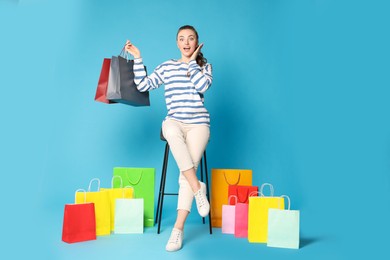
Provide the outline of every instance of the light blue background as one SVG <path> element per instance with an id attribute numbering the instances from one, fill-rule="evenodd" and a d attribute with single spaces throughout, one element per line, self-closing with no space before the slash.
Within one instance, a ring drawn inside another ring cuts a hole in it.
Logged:
<path id="1" fill-rule="evenodd" d="M 210 238 L 205 227 L 198 231 L 200 225 L 196 214 L 191 214 L 185 247 L 172 257 L 196 258 L 204 251 L 206 259 L 217 256 L 274 259 L 365 259 L 377 254 L 388 256 L 388 236 L 390 229 L 390 142 L 389 17 L 390 5 L 388 1 L 317 0 L 169 1 L 142 1 L 42 0 L 20 1 L 2 0 L 0 4 L 1 146 L 2 205 L 1 217 L 4 254 L 8 253 L 18 259 L 36 256 L 42 259 L 97 259 L 168 256 L 164 249 L 174 217 L 175 199 L 166 200 L 163 233 L 157 236 L 153 227 L 140 236 L 120 236 L 102 237 L 95 241 L 71 245 L 61 242 L 62 219 L 64 203 L 73 203 L 73 192 L 79 188 L 86 188 L 91 177 L 99 177 L 104 187 L 109 186 L 113 166 L 156 167 L 156 196 L 160 176 L 164 145 L 159 139 L 160 126 L 166 112 L 162 88 L 151 93 L 151 107 L 136 108 L 120 104 L 108 105 L 93 101 L 103 58 L 118 54 L 127 38 L 139 47 L 149 72 L 166 59 L 181 57 L 175 42 L 176 31 L 181 25 L 190 24 L 197 28 L 204 46 L 203 52 L 213 66 L 214 85 L 206 94 L 206 105 L 212 115 L 211 139 L 207 149 L 209 168 L 252 168 L 254 184 L 273 183 L 276 195 L 288 194 L 292 201 L 292 208 L 301 210 L 301 250 L 273 249 L 221 234 L 219 230 Z M 173 172 L 169 181 L 171 188 L 176 189 L 176 179 Z M 178 171 L 171 157 L 170 172 Z M 201 239 L 191 239 L 191 228 Z"/>

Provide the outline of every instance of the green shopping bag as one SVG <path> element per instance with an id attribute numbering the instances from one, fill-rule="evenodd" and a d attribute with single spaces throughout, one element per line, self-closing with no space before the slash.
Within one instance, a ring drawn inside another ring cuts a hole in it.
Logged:
<path id="1" fill-rule="evenodd" d="M 144 198 L 144 227 L 154 227 L 154 202 L 155 180 L 155 168 L 137 168 L 117 167 L 113 168 L 113 176 L 120 176 L 123 181 L 123 186 L 130 186 L 134 187 L 134 191 L 138 198 Z M 114 188 L 119 187 L 120 183 L 116 180 L 114 180 Z"/>
<path id="2" fill-rule="evenodd" d="M 144 227 L 144 219 L 143 215 L 144 211 L 144 198 L 137 198 L 133 192 L 134 198 L 125 198 L 125 192 L 123 192 L 123 198 L 116 199 L 115 213 L 114 234 L 120 234 L 143 233 Z M 130 188 L 134 190 L 133 187 L 128 186 L 123 189 Z"/>
<path id="3" fill-rule="evenodd" d="M 277 247 L 284 248 L 299 249 L 299 232 L 300 212 L 297 210 L 290 210 L 290 198 L 285 195 L 280 196 L 288 199 L 288 209 L 278 209 L 270 208 L 268 212 L 268 230 L 267 247 Z"/>

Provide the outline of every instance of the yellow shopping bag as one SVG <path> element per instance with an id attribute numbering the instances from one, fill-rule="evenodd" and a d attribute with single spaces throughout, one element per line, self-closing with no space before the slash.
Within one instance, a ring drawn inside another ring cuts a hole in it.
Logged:
<path id="1" fill-rule="evenodd" d="M 86 202 L 90 202 L 95 204 L 96 231 L 96 236 L 103 235 L 110 235 L 110 203 L 108 193 L 106 190 L 100 190 L 100 179 L 95 178 L 90 181 L 88 189 L 86 193 Z M 85 203 L 85 196 L 83 192 L 76 192 L 75 203 Z M 97 181 L 98 185 L 97 191 L 91 192 L 91 186 L 93 181 Z"/>
<path id="2" fill-rule="evenodd" d="M 274 190 L 272 185 L 268 183 L 264 183 L 261 187 L 259 192 L 252 193 L 249 198 L 248 223 L 248 241 L 252 243 L 267 243 L 268 219 L 268 210 L 271 208 L 284 209 L 284 199 L 281 197 L 274 197 Z M 264 196 L 263 189 L 266 185 L 270 187 L 270 196 Z M 256 196 L 259 194 L 261 196 Z"/>
<path id="3" fill-rule="evenodd" d="M 211 174 L 211 197 L 210 201 L 211 207 L 211 219 L 213 227 L 222 227 L 222 205 L 228 204 L 228 189 L 229 185 L 243 185 L 252 186 L 252 170 L 246 169 L 212 169 Z"/>
<path id="4" fill-rule="evenodd" d="M 133 192 L 134 188 L 130 189 L 124 188 L 123 185 L 123 181 L 121 177 L 122 176 L 113 176 L 111 182 L 111 188 L 102 188 L 99 190 L 103 191 L 107 191 L 110 202 L 110 231 L 114 231 L 115 210 L 116 204 L 115 206 L 116 199 L 121 198 L 125 198 L 130 199 L 128 198 L 133 198 Z M 119 188 L 114 188 L 114 180 L 118 178 Z"/>

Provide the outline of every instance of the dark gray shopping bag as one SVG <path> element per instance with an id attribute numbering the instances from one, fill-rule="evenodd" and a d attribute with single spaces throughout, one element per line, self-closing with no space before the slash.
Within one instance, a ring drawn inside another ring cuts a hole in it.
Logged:
<path id="1" fill-rule="evenodd" d="M 110 67 L 109 79 L 108 83 L 107 92 L 107 99 L 114 102 L 121 103 L 133 106 L 150 106 L 149 92 L 140 92 L 137 88 L 134 82 L 134 74 L 133 70 L 134 60 L 128 60 L 121 56 L 112 56 Z"/>

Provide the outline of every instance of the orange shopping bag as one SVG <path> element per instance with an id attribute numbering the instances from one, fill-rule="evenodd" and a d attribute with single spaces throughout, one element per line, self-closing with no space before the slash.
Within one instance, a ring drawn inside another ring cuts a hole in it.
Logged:
<path id="1" fill-rule="evenodd" d="M 211 197 L 210 202 L 212 227 L 222 227 L 222 205 L 228 204 L 228 191 L 229 185 L 243 185 L 252 186 L 252 170 L 248 169 L 212 169 L 211 176 Z"/>

